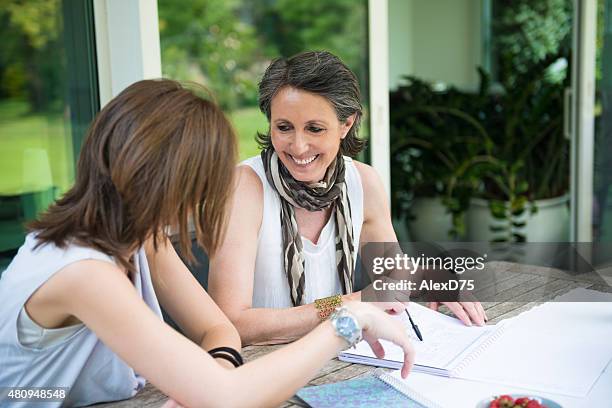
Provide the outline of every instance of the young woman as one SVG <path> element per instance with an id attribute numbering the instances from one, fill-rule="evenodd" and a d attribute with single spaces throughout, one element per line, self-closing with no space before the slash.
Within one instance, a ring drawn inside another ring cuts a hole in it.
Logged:
<path id="1" fill-rule="evenodd" d="M 240 339 L 235 328 L 198 284 L 177 256 L 165 233 L 169 227 L 179 231 L 182 250 L 189 256 L 188 221 L 193 221 L 197 241 L 213 255 L 224 233 L 226 201 L 231 192 L 236 147 L 234 133 L 221 111 L 212 103 L 171 80 L 148 80 L 133 84 L 110 102 L 97 116 L 83 145 L 74 186 L 31 226 L 31 232 L 0 280 L 0 386 L 9 391 L 18 387 L 66 387 L 64 398 L 48 405 L 78 406 L 129 398 L 143 387 L 145 378 L 180 404 L 188 406 L 268 406 L 280 404 L 307 382 L 328 359 L 363 335 L 380 355 L 379 338 L 389 339 L 405 349 L 404 376 L 411 366 L 412 350 L 407 338 L 398 325 L 376 309 L 355 303 L 337 311 L 332 321 L 321 324 L 299 342 L 242 366 L 239 353 Z M 162 321 L 159 305 L 164 307 L 188 337 L 179 334 Z M 0 395 L 0 405 L 13 402 L 8 392 Z"/>
<path id="2" fill-rule="evenodd" d="M 267 69 L 259 86 L 259 104 L 270 125 L 268 134 L 259 136 L 263 149 L 261 156 L 248 159 L 238 169 L 238 186 L 231 212 L 227 235 L 216 255 L 211 257 L 209 288 L 212 297 L 236 326 L 244 344 L 286 342 L 301 337 L 328 316 L 330 306 L 361 299 L 361 293 L 353 291 L 353 277 L 357 248 L 366 242 L 397 242 L 382 182 L 373 168 L 348 157 L 356 155 L 363 148 L 363 141 L 358 138 L 362 109 L 358 83 L 354 74 L 335 56 L 326 52 L 306 52 L 287 59 L 276 59 Z M 446 304 L 466 324 L 484 324 L 487 315 L 478 301 Z M 379 307 L 398 313 L 405 307 L 400 303 L 378 303 Z"/>

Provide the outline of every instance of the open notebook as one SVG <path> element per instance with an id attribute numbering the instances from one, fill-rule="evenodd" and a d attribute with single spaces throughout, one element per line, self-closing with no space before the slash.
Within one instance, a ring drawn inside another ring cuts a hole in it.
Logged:
<path id="1" fill-rule="evenodd" d="M 522 396 L 537 397 L 544 400 L 549 408 L 559 407 L 568 408 L 599 407 L 608 407 L 612 398 L 612 364 L 609 365 L 586 397 L 574 397 L 558 394 L 539 392 L 528 389 L 471 380 L 438 376 L 414 372 L 409 375 L 407 379 L 402 379 L 399 371 L 388 373 L 379 370 L 372 375 L 334 383 L 302 388 L 297 394 L 297 405 L 314 408 L 342 408 L 346 407 L 359 408 L 406 408 L 470 408 L 481 407 L 480 403 L 496 396 L 510 394 L 516 397 Z"/>
<path id="2" fill-rule="evenodd" d="M 504 323 L 482 327 L 467 327 L 457 319 L 434 311 L 415 303 L 410 303 L 408 307 L 412 318 L 419 327 L 423 337 L 423 342 L 419 341 L 412 329 L 405 313 L 396 316 L 405 326 L 416 352 L 416 358 L 414 370 L 444 376 L 458 376 L 463 368 L 478 356 L 486 347 L 503 333 Z M 390 368 L 399 369 L 403 362 L 403 351 L 395 345 L 383 340 L 381 342 L 385 350 L 385 359 L 377 359 L 365 341 L 360 342 L 353 348 L 346 350 L 339 355 L 340 360 L 349 362 Z"/>
<path id="3" fill-rule="evenodd" d="M 547 393 L 582 399 L 587 396 L 612 359 L 612 294 L 598 292 L 580 288 L 574 290 L 552 302 L 546 303 L 496 325 L 490 333 L 481 329 L 464 327 L 459 330 L 443 332 L 444 327 L 453 327 L 446 324 L 437 316 L 419 312 L 416 319 L 418 308 L 411 304 L 410 312 L 423 332 L 431 324 L 445 339 L 440 347 L 446 349 L 441 358 L 436 370 L 429 369 L 421 364 L 436 359 L 428 356 L 420 357 L 417 351 L 415 371 L 424 371 L 432 373 L 444 373 L 448 376 L 461 378 L 496 386 L 529 390 L 540 393 Z M 402 361 L 402 354 L 397 353 L 393 347 L 388 347 L 388 361 L 383 363 L 372 358 L 373 354 L 360 344 L 357 350 L 346 350 L 340 358 L 346 361 L 346 356 L 351 353 L 351 362 L 361 361 L 382 366 L 391 366 L 390 362 Z M 469 342 L 456 332 L 475 333 L 480 330 L 485 334 L 476 338 L 463 350 L 454 343 L 465 344 Z M 563 302 L 577 295 L 582 299 L 591 298 L 593 302 Z M 612 381 L 609 374 L 607 387 L 612 395 Z M 429 378 L 426 382 L 433 383 L 439 380 Z M 422 335 L 427 342 L 427 331 Z M 418 339 L 414 343 L 418 348 Z"/>
<path id="4" fill-rule="evenodd" d="M 374 377 L 391 386 L 410 400 L 410 403 L 419 403 L 415 406 L 424 406 L 430 408 L 481 408 L 480 403 L 493 397 L 503 395 L 526 396 L 544 398 L 549 400 L 564 408 L 607 407 L 611 406 L 612 396 L 612 364 L 610 364 L 598 379 L 593 387 L 587 395 L 579 397 L 547 392 L 537 391 L 531 389 L 458 378 L 443 377 L 421 373 L 411 373 L 406 379 L 402 379 L 398 370 L 391 373 L 376 372 Z M 350 406 L 355 407 L 368 407 L 360 402 Z M 406 407 L 413 406 L 404 401 Z M 549 403 L 547 407 L 556 407 Z"/>

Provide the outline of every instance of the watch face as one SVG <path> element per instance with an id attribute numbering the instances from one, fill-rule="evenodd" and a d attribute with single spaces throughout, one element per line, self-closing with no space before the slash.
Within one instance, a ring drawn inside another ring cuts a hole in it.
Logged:
<path id="1" fill-rule="evenodd" d="M 337 321 L 337 329 L 340 334 L 347 337 L 351 336 L 358 330 L 355 322 L 353 318 L 349 316 L 340 316 Z"/>

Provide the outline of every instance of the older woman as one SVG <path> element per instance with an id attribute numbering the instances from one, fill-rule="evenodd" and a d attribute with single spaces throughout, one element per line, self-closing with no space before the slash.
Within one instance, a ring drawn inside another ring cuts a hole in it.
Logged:
<path id="1" fill-rule="evenodd" d="M 357 247 L 368 242 L 396 242 L 385 192 L 379 177 L 373 168 L 350 158 L 361 150 L 364 142 L 357 137 L 362 114 L 358 83 L 354 74 L 335 56 L 327 52 L 306 52 L 287 59 L 276 59 L 267 69 L 259 87 L 259 105 L 271 125 L 268 134 L 258 136 L 263 149 L 261 155 L 247 160 L 237 169 L 238 177 L 227 234 L 217 253 L 211 259 L 209 290 L 214 299 L 237 327 L 244 343 L 274 343 L 290 341 L 307 333 L 326 317 L 333 306 L 351 300 L 361 300 L 361 293 L 353 290 Z M 448 303 L 449 308 L 467 324 L 484 324 L 485 312 L 479 303 Z M 381 307 L 396 314 L 405 307 L 400 303 L 383 303 Z"/>

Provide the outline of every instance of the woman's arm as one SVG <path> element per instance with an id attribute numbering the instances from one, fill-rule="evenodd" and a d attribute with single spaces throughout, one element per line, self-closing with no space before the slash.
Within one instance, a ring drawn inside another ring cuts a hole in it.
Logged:
<path id="1" fill-rule="evenodd" d="M 362 163 L 354 161 L 362 180 L 364 200 L 364 218 L 360 240 L 360 247 L 369 242 L 378 242 L 397 243 L 397 238 L 391 220 L 391 215 L 386 193 L 380 177 L 372 167 Z M 479 302 L 440 302 L 445 305 L 464 323 L 471 326 L 472 322 L 480 325 L 484 325 L 486 318 L 486 314 L 482 306 Z M 439 305 L 438 302 L 433 302 L 429 305 L 432 309 L 437 310 Z"/>
<path id="2" fill-rule="evenodd" d="M 279 350 L 262 357 L 249 363 L 237 370 L 233 370 L 237 375 L 252 379 L 245 391 L 261 398 L 261 403 L 253 406 L 274 406 L 273 400 L 279 398 L 283 401 L 294 395 L 295 391 L 304 385 L 302 377 L 305 374 L 311 379 L 321 367 L 319 361 L 326 361 L 333 357 L 337 356 L 338 352 L 347 348 L 346 341 L 334 338 L 335 332 L 330 322 L 326 321 L 317 326 L 311 333 Z M 379 309 L 364 303 L 351 301 L 345 305 L 357 319 L 364 331 L 363 336 L 379 359 L 384 357 L 384 351 L 378 339 L 388 339 L 402 348 L 404 352 L 404 363 L 401 373 L 404 378 L 409 374 L 414 360 L 414 351 L 402 324 Z M 270 386 L 269 379 L 262 377 L 259 373 L 276 368 L 274 376 L 274 384 L 279 387 L 275 390 Z M 296 367 L 301 367 L 305 369 L 305 373 L 299 373 Z M 264 402 L 269 400 L 270 404 Z"/>
<path id="3" fill-rule="evenodd" d="M 261 181 L 254 171 L 248 166 L 239 166 L 237 170 L 237 185 L 232 200 L 228 226 L 224 241 L 215 255 L 210 259 L 209 280 L 209 293 L 218 305 L 234 324 L 239 331 L 243 344 L 266 344 L 285 343 L 301 337 L 312 330 L 320 322 L 313 304 L 284 309 L 252 308 L 254 272 L 258 243 L 258 235 L 263 215 L 263 187 Z M 344 296 L 346 301 L 358 298 L 358 294 Z"/>
<path id="4" fill-rule="evenodd" d="M 241 346 L 240 337 L 236 329 L 192 275 L 179 257 L 168 239 L 158 244 L 157 251 L 153 247 L 152 240 L 147 241 L 145 248 L 153 282 L 157 297 L 160 303 L 182 330 L 188 338 L 206 350 L 222 346 L 230 347 L 239 351 Z M 218 359 L 219 364 L 229 367 L 233 367 L 227 360 Z"/>
<path id="5" fill-rule="evenodd" d="M 329 322 L 324 323 L 300 341 L 234 370 L 227 370 L 215 363 L 211 357 L 195 344 L 172 329 L 150 310 L 138 295 L 125 273 L 113 265 L 102 261 L 88 260 L 71 264 L 55 274 L 46 284 L 46 296 L 56 310 L 76 317 L 84 323 L 114 352 L 136 371 L 145 377 L 164 393 L 185 406 L 217 406 L 221 403 L 225 406 L 270 406 L 280 404 L 308 381 L 326 361 L 335 355 L 344 345 L 342 340 L 336 336 Z M 389 339 L 405 349 L 405 373 L 410 369 L 413 352 L 406 336 L 399 324 L 367 305 L 357 304 L 349 307 L 364 329 L 364 336 L 380 354 L 378 338 Z"/>

